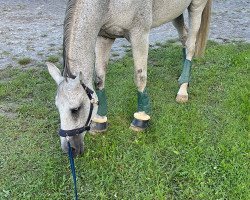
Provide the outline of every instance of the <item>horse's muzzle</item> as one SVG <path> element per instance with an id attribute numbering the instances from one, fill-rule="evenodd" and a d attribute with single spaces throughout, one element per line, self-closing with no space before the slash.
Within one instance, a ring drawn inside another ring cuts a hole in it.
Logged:
<path id="1" fill-rule="evenodd" d="M 69 140 L 73 155 L 75 157 L 79 155 L 83 154 L 84 150 L 84 144 L 82 138 L 78 138 L 72 137 L 73 138 L 69 138 L 71 139 Z M 68 153 L 69 151 L 68 142 L 66 138 L 62 138 L 61 136 L 61 147 L 64 153 Z"/>

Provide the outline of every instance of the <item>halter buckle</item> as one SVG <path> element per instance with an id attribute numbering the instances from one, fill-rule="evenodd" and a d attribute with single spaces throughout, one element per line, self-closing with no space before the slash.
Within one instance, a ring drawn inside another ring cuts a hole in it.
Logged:
<path id="1" fill-rule="evenodd" d="M 70 140 L 69 136 L 67 134 L 66 137 L 67 142 L 71 141 Z"/>

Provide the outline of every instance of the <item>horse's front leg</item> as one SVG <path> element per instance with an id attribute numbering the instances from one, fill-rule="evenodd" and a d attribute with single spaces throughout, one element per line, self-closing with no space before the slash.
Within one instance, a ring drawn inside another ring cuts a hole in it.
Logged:
<path id="1" fill-rule="evenodd" d="M 130 128 L 136 131 L 142 131 L 148 127 L 148 122 L 150 118 L 149 114 L 150 110 L 150 103 L 149 98 L 146 87 L 147 79 L 147 61 L 148 57 L 149 39 L 149 31 L 140 32 L 142 31 L 140 30 L 133 30 L 130 35 L 130 39 L 132 47 L 133 56 L 135 69 L 134 76 L 134 80 L 138 90 L 137 92 L 138 104 L 137 112 L 135 113 L 134 114 L 134 119 L 131 124 Z"/>
<path id="2" fill-rule="evenodd" d="M 106 71 L 108 63 L 111 47 L 114 41 L 114 39 L 105 38 L 100 36 L 97 39 L 95 53 L 96 53 L 95 72 L 95 85 L 96 93 L 98 97 L 98 108 L 96 116 L 92 119 L 91 128 L 91 132 L 94 133 L 102 132 L 106 131 L 107 127 L 107 103 L 105 91 L 105 81 Z"/>

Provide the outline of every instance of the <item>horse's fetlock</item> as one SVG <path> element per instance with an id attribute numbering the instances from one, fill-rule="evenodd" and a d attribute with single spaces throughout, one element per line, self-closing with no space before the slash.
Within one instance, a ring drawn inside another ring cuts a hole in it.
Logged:
<path id="1" fill-rule="evenodd" d="M 189 83 L 191 79 L 191 70 L 192 62 L 190 60 L 186 59 L 184 61 L 182 73 L 178 80 L 180 86 L 181 85 L 184 83 Z"/>
<path id="2" fill-rule="evenodd" d="M 147 77 L 142 75 L 143 76 L 139 76 L 139 79 L 142 84 L 146 82 Z"/>
<path id="3" fill-rule="evenodd" d="M 138 112 L 146 112 L 144 113 L 149 114 L 151 110 L 150 103 L 150 101 L 147 91 L 146 87 L 143 91 L 143 92 L 138 91 Z"/>

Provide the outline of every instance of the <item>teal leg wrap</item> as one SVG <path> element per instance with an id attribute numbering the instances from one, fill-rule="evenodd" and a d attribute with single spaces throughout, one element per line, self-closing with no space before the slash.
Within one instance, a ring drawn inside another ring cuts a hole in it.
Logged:
<path id="1" fill-rule="evenodd" d="M 179 84 L 180 85 L 184 83 L 189 83 L 191 79 L 191 70 L 192 62 L 186 59 L 185 59 L 183 67 L 182 73 L 178 80 Z"/>
<path id="2" fill-rule="evenodd" d="M 150 102 L 149 97 L 147 93 L 147 89 L 145 88 L 143 92 L 139 92 L 138 90 L 138 112 L 142 112 L 143 111 L 147 114 L 149 114 L 151 109 L 150 106 Z"/>
<path id="3" fill-rule="evenodd" d="M 106 116 L 107 114 L 107 102 L 106 98 L 105 89 L 101 89 L 103 90 L 96 90 L 96 93 L 98 97 L 98 109 L 97 114 L 101 116 Z"/>

